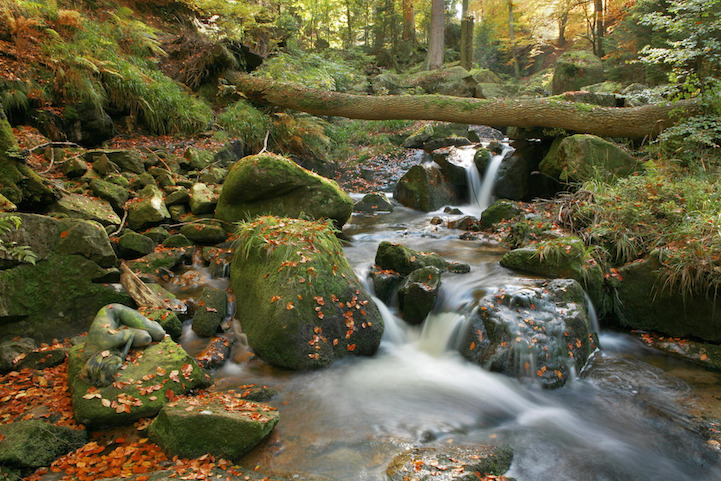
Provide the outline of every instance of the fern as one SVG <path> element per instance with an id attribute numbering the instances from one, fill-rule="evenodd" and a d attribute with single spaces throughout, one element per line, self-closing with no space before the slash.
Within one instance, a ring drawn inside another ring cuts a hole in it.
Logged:
<path id="1" fill-rule="evenodd" d="M 28 245 L 20 245 L 16 242 L 6 240 L 0 236 L 0 258 L 6 258 L 15 259 L 21 262 L 28 263 L 35 265 L 37 256 Z M 21 224 L 21 218 L 13 215 L 0 217 L 0 235 L 6 234 L 19 228 Z"/>

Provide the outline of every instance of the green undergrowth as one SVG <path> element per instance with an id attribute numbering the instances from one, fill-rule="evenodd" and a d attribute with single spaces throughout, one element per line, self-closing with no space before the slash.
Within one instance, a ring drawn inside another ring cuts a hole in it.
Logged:
<path id="1" fill-rule="evenodd" d="M 593 248 L 593 255 L 608 269 L 648 256 L 652 251 L 658 253 L 662 264 L 661 274 L 663 281 L 662 288 L 688 294 L 716 292 L 721 286 L 721 183 L 718 179 L 721 163 L 692 169 L 667 160 L 648 161 L 645 173 L 618 180 L 611 184 L 594 181 L 584 183 L 579 190 L 560 199 L 556 205 L 560 219 L 565 226 L 584 239 L 585 243 Z"/>
<path id="2" fill-rule="evenodd" d="M 70 106 L 89 106 L 97 109 L 114 108 L 122 110 L 145 125 L 152 134 L 195 133 L 206 128 L 213 116 L 210 107 L 192 95 L 188 89 L 164 75 L 156 66 L 157 59 L 165 54 L 161 48 L 157 30 L 141 21 L 137 13 L 126 7 L 92 14 L 71 4 L 65 5 L 54 2 L 37 2 L 26 0 L 3 0 L 0 4 L 0 18 L 10 26 L 9 36 L 19 50 L 26 52 L 32 60 L 25 66 L 32 70 L 21 85 L 17 83 L 3 90 L 3 100 L 8 101 L 11 111 L 27 107 L 28 96 L 39 102 Z M 27 37 L 37 39 L 36 45 L 26 44 Z"/>

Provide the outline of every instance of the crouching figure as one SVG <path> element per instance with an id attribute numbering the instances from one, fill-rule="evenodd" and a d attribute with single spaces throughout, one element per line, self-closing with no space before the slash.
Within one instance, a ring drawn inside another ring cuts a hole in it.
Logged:
<path id="1" fill-rule="evenodd" d="M 89 383 L 97 387 L 104 387 L 112 384 L 115 375 L 122 365 L 131 347 L 143 347 L 163 339 L 165 332 L 160 324 L 145 317 L 136 310 L 121 304 L 109 304 L 99 310 L 90 327 L 84 349 L 84 355 L 87 360 L 81 374 L 87 379 Z"/>

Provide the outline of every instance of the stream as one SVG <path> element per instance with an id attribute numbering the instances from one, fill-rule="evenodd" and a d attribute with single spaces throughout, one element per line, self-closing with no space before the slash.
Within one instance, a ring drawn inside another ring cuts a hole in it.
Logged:
<path id="1" fill-rule="evenodd" d="M 386 480 L 384 472 L 393 458 L 409 448 L 419 446 L 466 445 L 505 442 L 513 447 L 515 459 L 507 476 L 522 480 L 586 481 L 629 480 L 721 480 L 721 463 L 717 452 L 709 447 L 691 416 L 700 414 L 699 389 L 717 403 L 721 396 L 721 376 L 651 350 L 633 336 L 602 330 L 600 336 L 601 349 L 595 352 L 585 369 L 560 389 L 550 390 L 485 370 L 461 358 L 453 349 L 455 328 L 463 322 L 471 302 L 497 287 L 525 285 L 530 279 L 499 266 L 503 248 L 458 239 L 459 232 L 428 222 L 440 212 L 425 213 L 397 206 L 391 214 L 371 215 L 354 214 L 342 232 L 350 240 L 344 251 L 361 279 L 366 278 L 379 243 L 386 239 L 422 251 L 434 251 L 450 260 L 471 264 L 470 274 L 444 274 L 441 292 L 433 314 L 420 326 L 410 327 L 397 317 L 397 310 L 378 302 L 387 327 L 378 353 L 372 358 L 354 357 L 335 362 L 330 368 L 309 372 L 292 372 L 276 369 L 258 361 L 229 363 L 215 373 L 219 390 L 252 383 L 273 387 L 280 394 L 268 403 L 279 409 L 281 420 L 265 444 L 244 458 L 243 465 L 267 473 L 306 473 L 338 480 Z M 480 204 L 460 207 L 472 215 L 489 204 L 489 192 L 477 192 Z M 197 352 L 200 341 L 187 331 L 182 343 Z M 198 276 L 217 287 L 227 287 L 227 279 L 212 279 L 202 271 Z"/>

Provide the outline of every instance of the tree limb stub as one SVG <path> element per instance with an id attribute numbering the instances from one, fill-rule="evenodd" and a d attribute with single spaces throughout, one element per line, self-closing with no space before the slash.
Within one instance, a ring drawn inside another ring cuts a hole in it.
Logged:
<path id="1" fill-rule="evenodd" d="M 438 95 L 366 96 L 319 90 L 251 76 L 237 72 L 226 73 L 226 79 L 250 100 L 323 116 L 337 116 L 357 119 L 376 120 L 402 119 L 413 120 L 432 120 L 499 127 L 526 127 L 562 128 L 572 131 L 610 137 L 640 138 L 657 136 L 661 131 L 696 110 L 696 102 L 692 100 L 623 108 L 597 106 L 564 101 L 553 98 L 498 99 L 489 100 Z"/>

